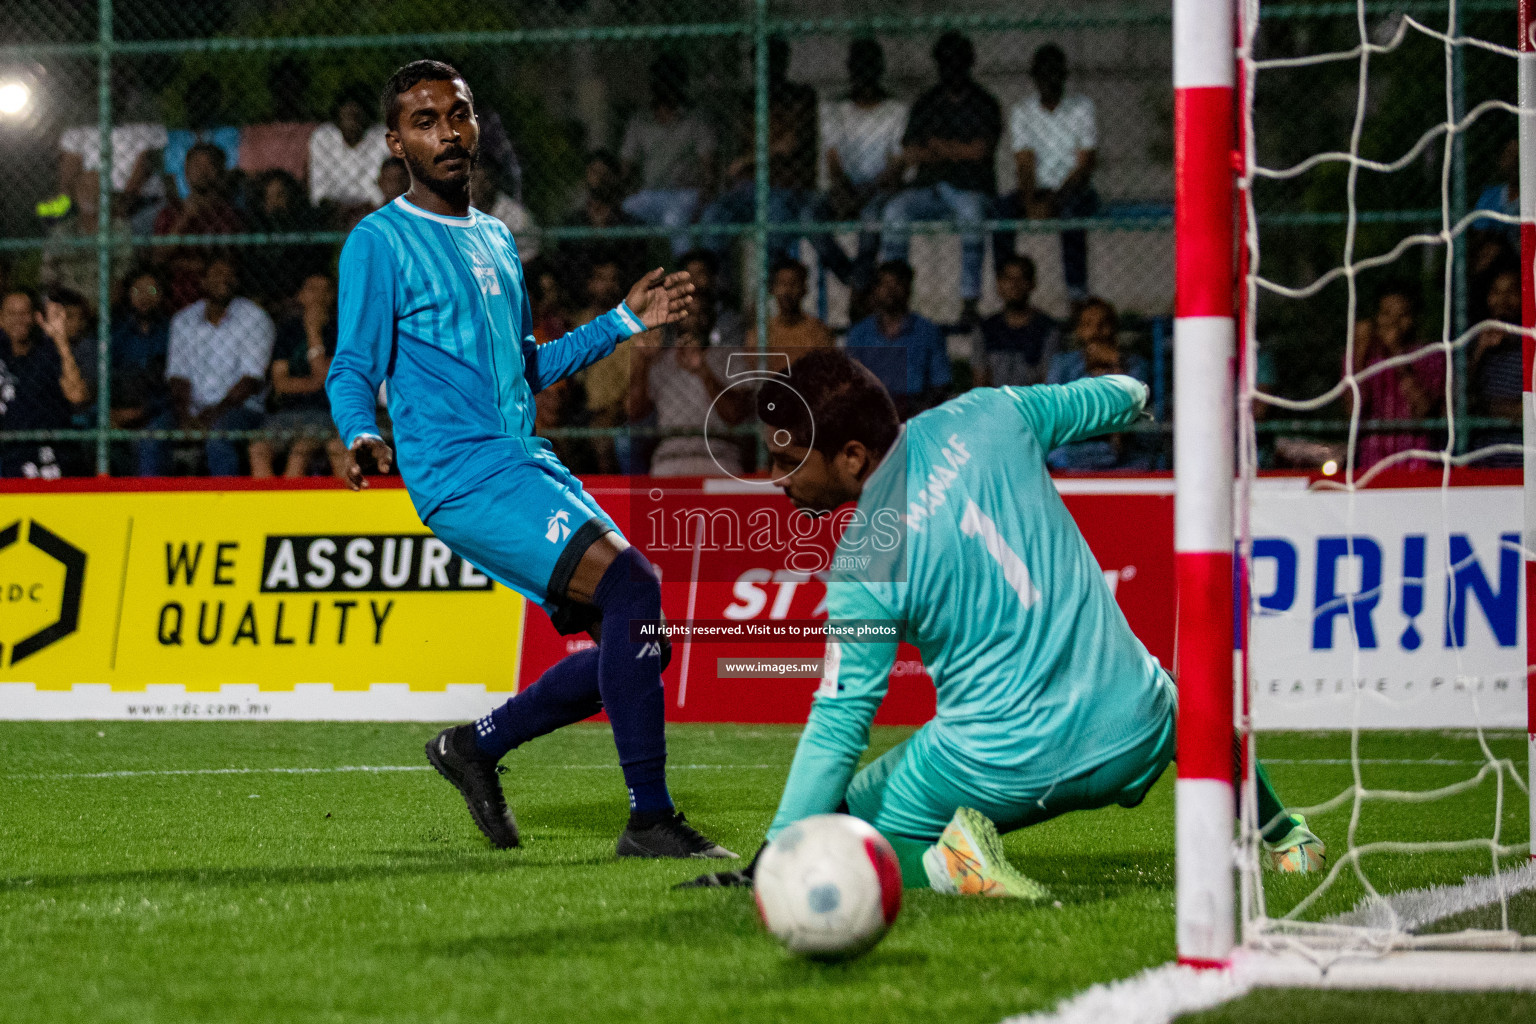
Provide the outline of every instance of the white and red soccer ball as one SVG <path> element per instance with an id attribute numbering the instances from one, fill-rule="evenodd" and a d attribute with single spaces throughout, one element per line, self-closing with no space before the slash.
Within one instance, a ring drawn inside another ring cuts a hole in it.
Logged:
<path id="1" fill-rule="evenodd" d="M 761 854 L 755 872 L 755 899 L 764 924 L 791 952 L 815 959 L 844 959 L 859 956 L 877 944 L 895 920 L 901 905 L 902 883 L 899 863 L 888 841 L 868 823 L 845 814 L 822 814 L 803 819 L 783 831 Z"/>

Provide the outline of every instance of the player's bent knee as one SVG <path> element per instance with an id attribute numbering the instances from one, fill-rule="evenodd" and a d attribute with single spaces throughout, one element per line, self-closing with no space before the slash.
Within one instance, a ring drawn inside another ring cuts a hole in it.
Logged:
<path id="1" fill-rule="evenodd" d="M 616 611 L 621 611 L 629 619 L 659 621 L 661 612 L 660 596 L 660 579 L 654 567 L 637 548 L 631 546 L 619 551 L 604 573 L 594 595 L 593 603 L 602 611 L 604 618 Z"/>

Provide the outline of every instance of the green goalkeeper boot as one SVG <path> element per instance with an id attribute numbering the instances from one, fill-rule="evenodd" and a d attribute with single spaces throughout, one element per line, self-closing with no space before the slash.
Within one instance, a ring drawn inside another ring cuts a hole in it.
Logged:
<path id="1" fill-rule="evenodd" d="M 935 891 L 955 895 L 973 895 L 1041 900 L 1047 896 L 1045 888 L 1017 871 L 1008 861 L 1003 851 L 1001 840 L 992 821 L 977 811 L 969 808 L 959 808 L 939 839 L 923 855 L 923 863 L 930 885 Z"/>
<path id="2" fill-rule="evenodd" d="M 1282 839 L 1275 843 L 1264 842 L 1264 858 L 1270 868 L 1281 873 L 1308 873 L 1322 871 L 1326 865 L 1326 847 L 1322 840 L 1309 830 L 1304 815 L 1290 814 L 1292 828 Z"/>

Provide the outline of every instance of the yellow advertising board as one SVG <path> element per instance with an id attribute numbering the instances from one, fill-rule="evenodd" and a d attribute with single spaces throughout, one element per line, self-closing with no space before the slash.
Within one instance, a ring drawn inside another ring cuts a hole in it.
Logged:
<path id="1" fill-rule="evenodd" d="M 484 713 L 488 693 L 515 691 L 524 608 L 521 596 L 491 581 L 429 534 L 401 488 L 381 488 L 357 494 L 337 489 L 0 493 L 0 718 L 109 717 L 442 718 Z"/>

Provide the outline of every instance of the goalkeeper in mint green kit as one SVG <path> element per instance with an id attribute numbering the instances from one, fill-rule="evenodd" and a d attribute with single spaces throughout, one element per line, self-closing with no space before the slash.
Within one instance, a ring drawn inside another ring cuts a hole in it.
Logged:
<path id="1" fill-rule="evenodd" d="M 787 381 L 764 381 L 757 401 L 777 485 L 801 508 L 818 514 L 858 501 L 839 545 L 827 596 L 828 620 L 890 620 L 920 652 L 937 689 L 937 715 L 914 735 L 854 775 L 895 659 L 898 641 L 828 640 L 824 674 L 768 838 L 806 816 L 842 809 L 871 823 L 891 841 L 900 859 L 905 883 L 952 893 L 1038 897 L 1045 892 L 1003 858 L 998 835 L 1072 811 L 1139 803 L 1174 757 L 1177 693 L 1170 677 L 1133 634 L 1048 474 L 1044 456 L 1058 445 L 1127 428 L 1141 415 L 1147 387 L 1129 376 L 1101 376 L 1061 386 L 977 388 L 901 425 L 888 395 L 873 374 L 840 351 L 810 352 L 795 363 Z M 1283 870 L 1314 870 L 1323 866 L 1324 846 L 1281 804 L 1260 772 L 1260 807 L 1271 865 Z"/>

